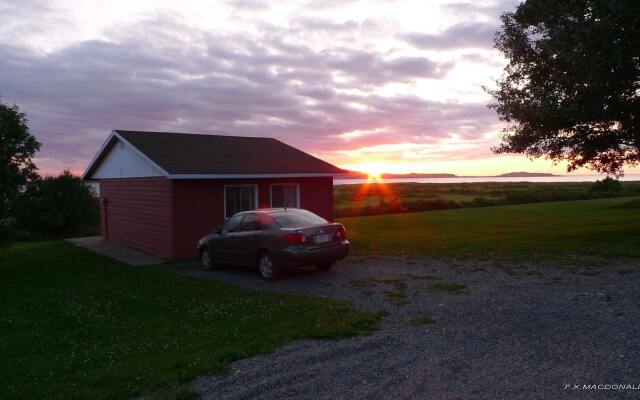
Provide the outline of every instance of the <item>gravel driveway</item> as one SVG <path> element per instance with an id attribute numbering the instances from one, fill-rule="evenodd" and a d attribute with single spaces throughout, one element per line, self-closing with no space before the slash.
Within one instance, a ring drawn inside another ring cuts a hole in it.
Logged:
<path id="1" fill-rule="evenodd" d="M 234 362 L 226 375 L 201 377 L 189 385 L 205 399 L 466 399 L 597 399 L 640 398 L 640 266 L 638 262 L 621 262 L 606 267 L 571 270 L 550 266 L 534 266 L 418 259 L 388 258 L 374 260 L 352 259 L 327 272 L 303 271 L 278 282 L 262 282 L 254 272 L 232 268 L 210 273 L 200 271 L 195 265 L 187 269 L 186 274 L 201 277 L 213 277 L 251 288 L 279 291 L 293 291 L 348 300 L 356 307 L 388 313 L 379 330 L 370 335 L 335 341 L 306 340 L 293 343 L 270 354 Z M 606 388 L 584 390 L 582 385 L 622 385 L 635 385 L 633 389 Z"/>

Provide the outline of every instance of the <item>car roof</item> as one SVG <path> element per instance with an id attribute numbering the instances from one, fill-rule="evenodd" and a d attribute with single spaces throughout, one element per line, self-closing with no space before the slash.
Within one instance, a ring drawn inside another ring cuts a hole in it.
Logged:
<path id="1" fill-rule="evenodd" d="M 303 209 L 291 207 L 281 207 L 279 208 L 264 208 L 253 210 L 243 211 L 236 214 L 235 215 L 243 214 L 256 213 L 271 213 L 280 212 L 293 211 L 310 212 L 308 211 Z"/>
<path id="2" fill-rule="evenodd" d="M 298 208 L 292 207 L 280 207 L 276 208 L 266 208 L 255 210 L 258 211 L 270 213 L 276 212 L 291 211 L 306 211 L 306 210 Z"/>

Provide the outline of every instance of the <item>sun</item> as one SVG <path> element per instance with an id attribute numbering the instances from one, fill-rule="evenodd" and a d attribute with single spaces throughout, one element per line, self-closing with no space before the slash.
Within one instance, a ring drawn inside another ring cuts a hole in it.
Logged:
<path id="1" fill-rule="evenodd" d="M 382 172 L 378 171 L 367 171 L 368 177 L 371 178 L 379 179 Z"/>
<path id="2" fill-rule="evenodd" d="M 371 163 L 369 164 L 365 164 L 361 165 L 358 169 L 367 174 L 369 179 L 380 179 L 381 175 L 385 172 L 385 167 L 383 164 L 375 163 Z"/>

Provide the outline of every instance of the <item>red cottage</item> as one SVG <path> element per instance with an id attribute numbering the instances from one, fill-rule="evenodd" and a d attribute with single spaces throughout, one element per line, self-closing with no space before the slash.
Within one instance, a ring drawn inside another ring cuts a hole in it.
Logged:
<path id="1" fill-rule="evenodd" d="M 83 180 L 100 182 L 102 234 L 105 239 L 116 242 L 169 259 L 192 258 L 197 256 L 196 241 L 236 212 L 259 208 L 276 207 L 298 207 L 307 209 L 331 221 L 333 217 L 333 177 L 346 171 L 272 138 L 246 137 L 114 130 L 109 136 L 83 174 Z"/>

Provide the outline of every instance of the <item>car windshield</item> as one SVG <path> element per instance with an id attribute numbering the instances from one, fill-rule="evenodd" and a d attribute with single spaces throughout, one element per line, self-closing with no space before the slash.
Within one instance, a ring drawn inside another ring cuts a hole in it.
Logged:
<path id="1" fill-rule="evenodd" d="M 284 210 L 271 213 L 273 218 L 278 225 L 283 228 L 298 228 L 316 225 L 327 224 L 328 222 L 322 218 L 309 212 L 298 210 Z"/>

